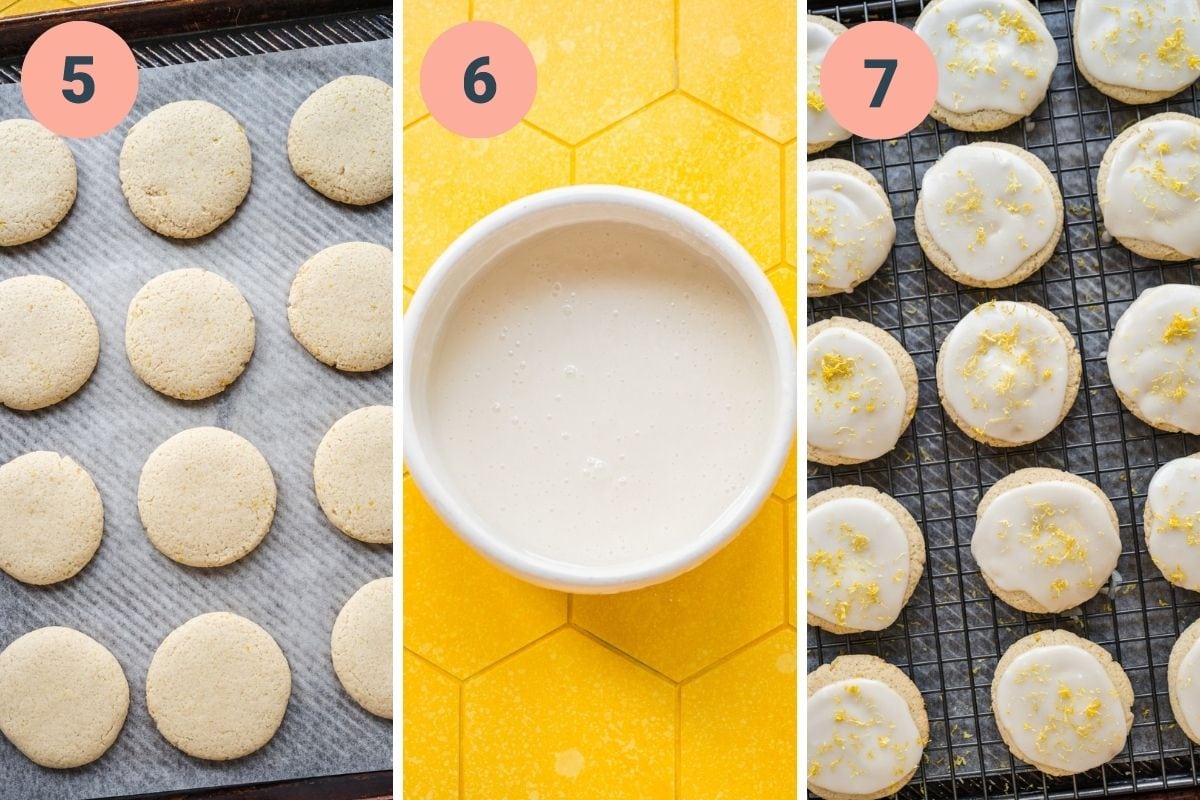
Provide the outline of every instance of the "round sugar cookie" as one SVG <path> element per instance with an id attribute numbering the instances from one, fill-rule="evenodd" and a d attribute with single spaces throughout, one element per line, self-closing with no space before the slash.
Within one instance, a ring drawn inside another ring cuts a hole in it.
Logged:
<path id="1" fill-rule="evenodd" d="M 126 320 L 125 341 L 127 355 L 134 372 L 147 384 L 161 393 L 180 400 L 200 400 L 220 393 L 242 374 L 254 351 L 256 330 L 253 312 L 241 292 L 227 279 L 202 269 L 188 268 L 164 273 L 147 282 L 131 300 Z"/>
<path id="2" fill-rule="evenodd" d="M 1019 610 L 1034 613 L 1057 613 L 1080 605 L 1108 585 L 1121 552 L 1118 518 L 1111 502 L 1098 486 L 1070 473 L 1048 468 L 1023 468 L 995 483 L 981 498 L 970 548 L 987 584 L 999 599 Z"/>
<path id="3" fill-rule="evenodd" d="M 74 394 L 89 379 L 98 361 L 100 344 L 99 333 L 95 320 L 83 299 L 63 282 L 46 276 L 28 275 L 0 281 L 0 404 L 16 410 L 35 410 L 55 404 Z"/>
<path id="4" fill-rule="evenodd" d="M 1111 382 L 1121 401 L 1135 416 L 1155 428 L 1174 432 L 1181 431 L 1200 434 L 1200 356 L 1197 335 L 1200 330 L 1200 287 L 1184 284 L 1167 284 L 1144 290 L 1119 317 L 1110 338 L 1107 353 L 1107 365 Z"/>
<path id="5" fill-rule="evenodd" d="M 153 545 L 171 560 L 193 567 L 218 567 L 232 563 L 250 553 L 266 536 L 274 517 L 277 493 L 271 468 L 259 451 L 247 440 L 227 430 L 211 427 L 188 428 L 168 439 L 152 453 L 142 469 L 138 490 L 138 508 L 141 521 Z"/>
<path id="6" fill-rule="evenodd" d="M 926 556 L 923 533 L 910 513 L 892 497 L 866 486 L 841 486 L 823 491 L 810 497 L 807 504 L 808 624 L 838 634 L 883 630 L 893 624 L 912 595 L 922 574 Z"/>
<path id="7" fill-rule="evenodd" d="M 249 191 L 252 173 L 251 147 L 244 130 L 235 118 L 222 108 L 206 101 L 190 100 L 170 103 L 152 111 L 131 127 L 121 149 L 119 171 L 123 191 L 132 212 L 146 227 L 165 236 L 184 239 L 197 238 L 213 231 L 233 215 Z"/>
<path id="8" fill-rule="evenodd" d="M 973 439 L 995 447 L 1012 447 L 1040 440 L 1061 423 L 1074 403 L 1081 379 L 1082 362 L 1073 336 L 1054 314 L 1036 304 L 995 299 L 976 307 L 956 324 L 939 349 L 936 368 L 937 386 L 942 405 L 955 424 Z"/>
<path id="9" fill-rule="evenodd" d="M 936 100 L 931 116 L 955 129 L 967 131 L 992 131 L 1005 127 L 1029 115 L 1045 98 L 1058 57 L 1057 47 L 1038 10 L 1026 0 L 934 0 L 925 7 L 914 26 L 914 32 L 928 44 L 937 63 L 938 81 Z"/>
<path id="10" fill-rule="evenodd" d="M 314 189 L 332 200 L 354 205 L 368 205 L 388 198 L 393 194 L 392 158 L 392 86 L 371 76 L 351 75 L 340 77 L 313 92 L 296 111 L 289 126 L 287 143 L 289 160 L 295 173 Z"/>
<path id="11" fill-rule="evenodd" d="M 13 246 L 36 240 L 50 233 L 62 220 L 73 206 L 77 192 L 77 170 L 72 152 L 63 140 L 35 121 L 26 119 L 8 119 L 0 122 L 0 208 L 0 246 Z"/>
<path id="12" fill-rule="evenodd" d="M 978 142 L 951 148 L 924 175 L 915 214 L 915 228 L 921 248 L 932 263 L 950 278 L 966 285 L 987 288 L 1009 286 L 1026 279 L 1047 262 L 1052 255 L 1062 233 L 1064 209 L 1061 193 L 1053 175 L 1039 158 L 1016 146 L 995 142 Z"/>
<path id="13" fill-rule="evenodd" d="M 1200 75 L 1200 3 L 1195 0 L 1078 0 L 1073 13 L 1073 38 L 1076 69 L 1089 83 L 1104 94 L 1127 104 L 1144 104 L 1163 100 L 1190 86 Z"/>
<path id="14" fill-rule="evenodd" d="M 381 245 L 362 242 L 350 242 L 332 246 L 319 252 L 301 266 L 293 282 L 288 301 L 288 319 L 293 335 L 318 361 L 344 371 L 361 372 L 379 369 L 391 363 L 393 356 L 392 323 L 392 252 Z"/>
<path id="15" fill-rule="evenodd" d="M 1075 775 L 1109 762 L 1123 749 L 1133 722 L 1133 688 L 1123 669 L 1102 647 L 1065 630 L 1043 630 L 1025 637 L 1012 644 L 999 660 L 990 689 L 997 728 L 1013 756 L 1052 776 Z"/>
<path id="16" fill-rule="evenodd" d="M 1200 591 L 1200 490 L 1200 453 L 1172 460 L 1158 468 L 1150 482 L 1144 507 L 1143 526 L 1147 549 L 1155 565 L 1172 584 L 1193 591 Z"/>
<path id="17" fill-rule="evenodd" d="M 892 450 L 914 416 L 917 404 L 918 382 L 915 364 L 899 342 L 884 330 L 868 323 L 842 317 L 834 317 L 808 326 L 806 359 L 809 366 L 807 377 L 808 460 L 828 465 L 861 463 L 884 455 Z"/>
<path id="18" fill-rule="evenodd" d="M 129 705 L 129 686 L 121 665 L 108 649 L 87 635 L 67 627 L 44 627 L 27 633 L 14 641 L 0 653 L 0 732 L 34 763 L 46 768 L 63 769 L 75 768 L 99 759 L 115 741 L 123 728 Z"/>
<path id="19" fill-rule="evenodd" d="M 199 615 L 173 630 L 163 641 L 152 658 L 146 678 L 146 699 L 149 712 L 163 738 L 192 757 L 217 761 L 233 760 L 257 751 L 273 737 L 284 718 L 291 692 L 291 673 L 287 659 L 272 636 L 253 621 L 226 611 Z"/>
<path id="20" fill-rule="evenodd" d="M 1194 742 L 1200 743 L 1200 663 L 1200 649 L 1196 646 L 1200 639 L 1200 619 L 1187 627 L 1173 646 L 1168 660 L 1168 694 L 1174 718 L 1187 737 Z"/>
<path id="21" fill-rule="evenodd" d="M 104 512 L 101 497 L 90 475 L 72 459 L 53 452 L 39 451 L 19 456 L 0 467 L 0 569 L 19 581 L 34 585 L 48 585 L 68 579 L 84 568 L 99 548 L 104 528 Z"/>
<path id="22" fill-rule="evenodd" d="M 913 681 L 898 668 L 872 655 L 843 655 L 807 675 L 807 789 L 825 800 L 876 800 L 895 793 L 913 778 L 929 739 L 929 723 L 923 698 Z"/>
<path id="23" fill-rule="evenodd" d="M 313 470 L 316 496 L 322 509 L 332 524 L 348 536 L 367 543 L 390 544 L 393 539 L 392 498 L 392 457 L 393 409 L 389 406 L 370 406 L 356 410 L 338 420 L 321 440 L 316 453 Z"/>
<path id="24" fill-rule="evenodd" d="M 347 692 L 358 704 L 371 713 L 387 719 L 393 719 L 392 654 L 392 610 L 393 592 L 392 577 L 375 580 L 363 586 L 347 601 L 336 618 L 331 637 L 331 651 L 334 668 L 340 682 Z"/>
<path id="25" fill-rule="evenodd" d="M 809 296 L 824 296 L 851 291 L 874 274 L 885 261 L 895 240 L 896 228 L 889 199 L 883 189 L 868 171 L 849 161 L 838 159 L 817 159 L 808 162 L 807 175 L 808 243 L 807 252 L 807 290 Z"/>
<path id="26" fill-rule="evenodd" d="M 820 74 L 827 51 L 837 36 L 846 31 L 846 27 L 835 21 L 822 16 L 806 15 L 806 97 L 807 119 L 807 154 L 821 152 L 839 142 L 850 138 L 850 132 L 839 125 L 828 111 L 820 89 Z"/>

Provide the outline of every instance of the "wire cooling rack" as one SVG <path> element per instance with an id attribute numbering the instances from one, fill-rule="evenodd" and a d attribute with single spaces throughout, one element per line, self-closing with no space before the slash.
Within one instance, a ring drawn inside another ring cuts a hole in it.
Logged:
<path id="1" fill-rule="evenodd" d="M 1198 114 L 1196 86 L 1166 101 L 1134 108 L 1106 98 L 1075 73 L 1070 21 L 1074 2 L 1037 2 L 1060 55 L 1047 98 L 1027 121 L 994 133 L 965 135 L 928 119 L 909 135 L 890 141 L 851 139 L 816 156 L 846 158 L 869 170 L 889 194 L 897 226 L 896 244 L 887 263 L 853 293 L 809 300 L 809 322 L 841 315 L 872 322 L 894 334 L 913 357 L 920 377 L 918 408 L 913 422 L 891 454 L 862 465 L 832 468 L 808 464 L 809 495 L 836 485 L 864 484 L 894 495 L 923 526 L 928 556 L 923 578 L 897 623 L 880 633 L 840 636 L 809 628 L 808 671 L 844 653 L 873 653 L 902 668 L 922 691 L 930 718 L 930 741 L 923 764 L 900 798 L 1095 797 L 1200 785 L 1196 751 L 1174 720 L 1168 697 L 1167 666 L 1170 649 L 1184 628 L 1200 616 L 1200 595 L 1171 587 L 1146 554 L 1141 523 L 1146 489 L 1155 470 L 1165 462 L 1200 450 L 1198 437 L 1155 431 L 1123 409 L 1111 385 L 1104 360 L 1109 336 L 1118 317 L 1142 290 L 1165 283 L 1198 283 L 1193 265 L 1146 261 L 1105 236 L 1095 193 L 1097 169 L 1112 137 L 1137 120 L 1167 110 Z M 1016 469 L 1038 466 L 1064 469 L 1097 483 L 1114 503 L 1121 525 L 1120 586 L 1083 604 L 1078 616 L 1023 614 L 995 599 L 983 580 L 969 548 L 977 504 L 985 489 Z M 1020 145 L 1045 161 L 1060 183 L 1066 211 L 1064 232 L 1052 259 L 1036 274 L 1015 287 L 985 291 L 956 284 L 927 262 L 917 242 L 912 217 L 924 171 L 951 147 L 982 139 Z M 1066 420 L 1047 437 L 1030 446 L 1000 450 L 976 443 L 946 418 L 939 403 L 934 372 L 937 349 L 954 324 L 973 307 L 991 298 L 1031 301 L 1052 310 L 1078 338 L 1084 365 L 1081 390 Z M 1135 692 L 1134 725 L 1125 750 L 1104 767 L 1073 777 L 1055 779 L 1013 759 L 999 736 L 991 710 L 990 685 L 999 656 L 1015 641 L 1031 632 L 1058 626 L 1104 646 L 1127 671 Z M 869 19 L 896 21 L 911 27 L 924 2 L 890 0 L 810 7 L 810 11 L 853 25 Z"/>

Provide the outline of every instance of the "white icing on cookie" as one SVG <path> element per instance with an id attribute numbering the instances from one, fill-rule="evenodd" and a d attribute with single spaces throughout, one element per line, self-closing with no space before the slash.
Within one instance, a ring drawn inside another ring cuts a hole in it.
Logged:
<path id="1" fill-rule="evenodd" d="M 1103 666 L 1091 653 L 1072 645 L 1047 645 L 1020 654 L 1003 672 L 996 687 L 994 711 L 1015 746 L 1023 755 L 1039 764 L 1075 774 L 1109 762 L 1123 748 L 1127 733 L 1122 699 Z"/>
<path id="2" fill-rule="evenodd" d="M 914 770 L 920 761 L 924 745 L 907 703 L 897 692 L 882 682 L 869 679 L 850 679 L 836 682 L 814 692 L 807 700 L 807 730 L 808 782 L 829 792 L 857 795 L 873 794 L 890 787 Z"/>
<path id="3" fill-rule="evenodd" d="M 905 425 L 906 392 L 897 366 L 882 347 L 858 332 L 842 327 L 831 327 L 822 331 L 808 343 L 806 354 L 808 367 L 807 392 L 808 444 L 845 457 L 863 460 L 877 458 L 893 449 Z"/>
<path id="4" fill-rule="evenodd" d="M 1200 591 L 1200 459 L 1188 457 L 1172 460 L 1157 470 L 1150 484 L 1146 501 L 1147 547 L 1154 562 L 1168 579 L 1172 583 L 1194 591 Z"/>
<path id="5" fill-rule="evenodd" d="M 1135 125 L 1133 136 L 1120 145 L 1112 155 L 1105 185 L 1100 190 L 1105 229 L 1115 237 L 1135 238 L 1168 246 L 1190 257 L 1200 257 L 1200 120 L 1171 118 L 1163 119 L 1151 118 Z"/>
<path id="6" fill-rule="evenodd" d="M 1200 4 L 1195 0 L 1079 0 L 1075 10 L 1078 52 L 1083 66 L 1090 75 L 1102 82 L 1118 86 L 1153 91 L 1179 91 L 1200 77 Z"/>
<path id="7" fill-rule="evenodd" d="M 1178 707 L 1184 722 L 1192 732 L 1200 731 L 1200 683 L 1200 648 L 1200 641 L 1192 645 L 1180 663 L 1175 685 L 1175 695 Z"/>
<path id="8" fill-rule="evenodd" d="M 890 209 L 874 188 L 856 176 L 836 171 L 809 171 L 807 175 L 808 217 L 808 283 L 845 292 L 874 274 L 886 259 L 895 238 L 896 228 Z"/>
<path id="9" fill-rule="evenodd" d="M 1168 284 L 1145 290 L 1118 319 L 1108 345 L 1107 364 L 1113 387 L 1139 410 L 1141 416 L 1157 425 L 1166 424 L 1193 433 L 1200 433 L 1200 353 L 1196 352 L 1200 341 L 1200 287 L 1183 284 Z"/>
<path id="10" fill-rule="evenodd" d="M 1038 440 L 1050 432 L 1058 422 L 1067 391 L 1069 372 L 1068 347 L 1059 330 L 1050 320 L 1027 305 L 1010 301 L 993 301 L 979 306 L 966 315 L 951 331 L 940 354 L 941 392 L 959 420 L 978 434 L 1011 443 L 1024 443 Z"/>
<path id="11" fill-rule="evenodd" d="M 833 33 L 823 26 L 809 21 L 807 25 L 807 72 L 806 95 L 807 117 L 807 143 L 812 144 L 837 142 L 850 138 L 851 133 L 837 124 L 827 109 L 820 91 L 820 70 L 826 54 L 836 37 Z"/>
<path id="12" fill-rule="evenodd" d="M 1091 598 L 1109 581 L 1121 551 L 1121 542 L 1106 503 L 1086 487 L 1063 481 L 1042 481 L 1009 489 L 996 497 L 977 520 L 971 543 L 972 555 L 994 585 L 1005 591 L 1023 591 L 1050 611 L 1062 611 L 1074 607 Z"/>
<path id="13" fill-rule="evenodd" d="M 1057 48 L 1039 13 L 1026 0 L 939 0 L 926 8 L 913 29 L 930 46 L 938 66 L 937 104 L 949 110 L 964 114 L 984 110 L 999 110 L 1022 115 L 1029 113 L 1044 96 L 1057 61 Z"/>
<path id="14" fill-rule="evenodd" d="M 882 630 L 894 622 L 902 609 L 908 584 L 910 565 L 907 533 L 893 514 L 876 502 L 859 497 L 841 497 L 822 504 L 807 513 L 808 612 L 840 626 L 861 630 Z"/>
<path id="15" fill-rule="evenodd" d="M 1021 157 L 1003 149 L 981 143 L 954 147 L 926 172 L 921 184 L 921 208 L 930 236 L 949 257 L 958 270 L 979 281 L 996 281 L 1009 276 L 1047 244 L 1057 227 L 1054 193 L 1036 169 Z"/>

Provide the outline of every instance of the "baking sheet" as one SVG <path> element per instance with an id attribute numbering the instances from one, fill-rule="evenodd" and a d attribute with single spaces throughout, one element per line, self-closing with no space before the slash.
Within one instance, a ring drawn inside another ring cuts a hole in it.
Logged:
<path id="1" fill-rule="evenodd" d="M 54 587 L 28 587 L 0 572 L 0 648 L 34 628 L 55 624 L 77 628 L 109 647 L 123 667 L 131 689 L 130 713 L 119 739 L 100 760 L 77 770 L 57 771 L 37 767 L 0 736 L 0 798 L 86 798 L 391 768 L 392 723 L 370 715 L 344 693 L 331 667 L 329 638 L 337 612 L 354 591 L 369 580 L 392 574 L 392 549 L 352 541 L 327 523 L 312 490 L 311 464 L 320 439 L 337 418 L 363 405 L 392 403 L 392 369 L 361 375 L 340 373 L 314 360 L 290 335 L 285 307 L 291 281 L 302 262 L 325 246 L 354 239 L 392 245 L 392 201 L 360 209 L 333 203 L 312 190 L 292 173 L 285 153 L 289 117 L 311 91 L 342 74 L 369 74 L 392 83 L 392 41 L 378 41 L 142 70 L 138 101 L 126 122 L 101 138 L 69 141 L 79 168 L 79 193 L 74 208 L 54 233 L 36 243 L 0 250 L 0 280 L 21 274 L 46 274 L 63 280 L 85 299 L 100 326 L 101 352 L 96 372 L 76 396 L 41 412 L 19 413 L 0 407 L 0 464 L 30 450 L 55 450 L 74 458 L 93 476 L 106 508 L 104 537 L 96 557 L 78 576 Z M 195 760 L 165 742 L 146 711 L 144 685 L 149 661 L 162 638 L 192 616 L 215 610 L 229 610 L 258 622 L 275 637 L 290 662 L 294 685 L 285 721 L 271 743 L 244 759 L 223 763 Z M 231 429 L 254 443 L 271 464 L 278 488 L 278 506 L 271 532 L 252 554 L 225 568 L 204 571 L 178 565 L 153 549 L 137 516 L 136 489 L 141 468 L 154 447 L 182 429 L 208 424 Z M 128 127 L 158 105 L 182 99 L 206 99 L 228 110 L 244 125 L 253 150 L 253 183 L 248 197 L 233 218 L 208 236 L 184 243 L 152 233 L 132 216 L 121 192 L 117 168 L 119 151 Z M 124 319 L 130 298 L 149 279 L 170 269 L 201 266 L 229 278 L 244 293 L 257 318 L 256 352 L 243 375 L 225 392 L 204 402 L 182 403 L 158 394 L 133 375 L 123 348 Z M 28 116 L 16 85 L 0 86 L 0 119 Z"/>

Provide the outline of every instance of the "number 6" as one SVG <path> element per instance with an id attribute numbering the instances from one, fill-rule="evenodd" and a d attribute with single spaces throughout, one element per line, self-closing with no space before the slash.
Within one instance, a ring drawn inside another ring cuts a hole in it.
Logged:
<path id="1" fill-rule="evenodd" d="M 493 75 L 480 69 L 490 64 L 490 57 L 482 56 L 469 63 L 464 76 L 464 91 L 468 99 L 473 103 L 484 104 L 494 98 L 497 90 L 496 82 Z M 475 87 L 476 83 L 483 83 L 483 91 L 476 94 Z"/>

